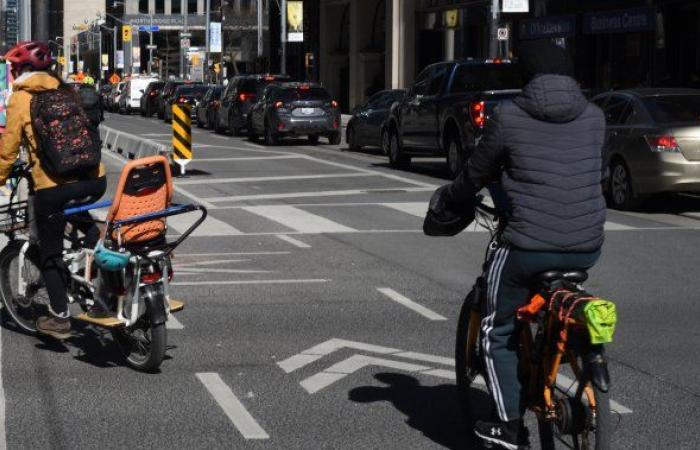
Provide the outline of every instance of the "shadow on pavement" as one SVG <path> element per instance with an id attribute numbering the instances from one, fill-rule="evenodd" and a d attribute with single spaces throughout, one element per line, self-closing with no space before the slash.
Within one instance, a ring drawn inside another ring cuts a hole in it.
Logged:
<path id="1" fill-rule="evenodd" d="M 435 386 L 424 386 L 413 376 L 395 373 L 379 373 L 374 377 L 387 386 L 366 386 L 355 388 L 349 392 L 349 400 L 360 403 L 370 403 L 380 401 L 391 402 L 395 408 L 407 416 L 406 423 L 413 428 L 420 431 L 428 438 L 438 444 L 451 449 L 483 449 L 482 445 L 472 434 L 473 422 L 467 419 L 462 412 L 458 403 L 458 394 L 456 386 L 452 384 L 446 384 Z M 489 405 L 490 401 L 487 393 L 477 390 L 473 390 L 475 396 L 472 400 L 473 405 Z M 483 411 L 483 415 L 487 415 L 489 411 Z"/>
<path id="2" fill-rule="evenodd" d="M 427 162 L 429 161 L 421 162 L 419 159 L 417 162 L 413 163 L 406 169 L 395 169 L 398 171 L 410 173 L 443 179 L 450 182 L 446 166 L 443 162 Z M 392 169 L 391 165 L 387 162 L 371 164 L 375 167 L 388 168 Z"/>
<path id="3" fill-rule="evenodd" d="M 686 194 L 664 194 L 650 197 L 637 208 L 633 212 L 655 214 L 680 214 L 685 213 L 700 212 L 700 195 Z"/>

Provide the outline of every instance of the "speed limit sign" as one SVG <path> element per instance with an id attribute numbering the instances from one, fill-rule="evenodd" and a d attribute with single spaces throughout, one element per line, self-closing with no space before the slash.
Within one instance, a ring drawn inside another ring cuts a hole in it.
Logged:
<path id="1" fill-rule="evenodd" d="M 500 41 L 507 41 L 509 38 L 509 29 L 507 28 L 498 28 L 497 33 L 497 39 Z"/>

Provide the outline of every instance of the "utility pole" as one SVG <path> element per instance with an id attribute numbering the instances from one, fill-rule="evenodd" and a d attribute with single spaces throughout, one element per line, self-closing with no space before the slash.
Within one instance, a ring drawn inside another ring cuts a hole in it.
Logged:
<path id="1" fill-rule="evenodd" d="M 99 46 L 98 67 L 100 84 L 102 84 L 103 76 L 104 74 L 102 68 L 103 68 L 102 59 L 102 53 L 103 49 L 102 40 L 102 29 L 98 23 L 97 30 L 99 34 L 98 36 Z"/>
<path id="2" fill-rule="evenodd" d="M 150 15 L 149 42 L 149 51 L 148 70 L 148 74 L 151 75 L 152 73 L 153 49 L 153 16 L 151 13 Z"/>
<path id="3" fill-rule="evenodd" d="M 498 29 L 500 21 L 500 0 L 492 0 L 491 13 L 489 23 L 489 29 L 490 33 L 489 40 L 489 58 L 499 58 L 499 50 L 500 44 L 498 40 Z"/>
<path id="4" fill-rule="evenodd" d="M 281 42 L 280 65 L 280 73 L 286 74 L 286 62 L 287 26 L 287 17 L 286 19 L 287 4 L 286 0 L 281 0 L 280 5 L 280 21 L 281 37 L 280 44 Z M 498 2 L 498 0 L 493 1 Z"/>
<path id="5" fill-rule="evenodd" d="M 263 0 L 257 0 L 257 54 L 258 58 L 262 58 L 263 54 Z"/>
<path id="6" fill-rule="evenodd" d="M 210 27 L 211 21 L 210 14 L 211 4 L 211 0 L 206 0 L 206 22 L 205 35 L 206 43 L 205 47 L 204 70 L 204 80 L 202 81 L 210 82 L 209 59 L 210 61 Z"/>
<path id="7" fill-rule="evenodd" d="M 186 69 L 187 50 L 184 46 L 180 45 L 181 50 L 180 67 L 180 78 L 185 79 L 187 68 Z M 187 35 L 188 31 L 188 3 L 186 0 L 182 2 L 183 8 L 184 19 L 183 34 Z M 181 35 L 180 40 L 181 44 L 183 38 Z"/>
<path id="8" fill-rule="evenodd" d="M 116 73 L 117 71 L 117 43 L 118 39 L 117 34 L 118 30 L 118 26 L 115 24 L 113 27 L 113 72 Z"/>

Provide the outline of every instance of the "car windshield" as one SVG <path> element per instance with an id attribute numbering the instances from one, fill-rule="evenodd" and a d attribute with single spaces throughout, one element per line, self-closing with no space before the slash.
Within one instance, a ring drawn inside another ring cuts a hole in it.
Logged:
<path id="1" fill-rule="evenodd" d="M 693 122 L 700 123 L 700 94 L 690 95 L 685 94 L 683 95 L 666 95 L 644 98 L 643 101 L 655 121 L 661 124 L 679 122 Z"/>
<path id="2" fill-rule="evenodd" d="M 459 67 L 456 72 L 454 81 L 451 89 L 451 93 L 461 93 L 473 91 L 490 91 L 514 89 L 522 89 L 525 83 L 523 75 L 517 65 L 511 64 L 496 64 L 474 65 L 466 64 Z"/>
<path id="3" fill-rule="evenodd" d="M 254 93 L 258 96 L 261 96 L 264 90 L 269 84 L 287 80 L 283 77 L 274 77 L 269 77 L 243 80 L 240 85 L 239 91 L 247 93 Z"/>
<path id="4" fill-rule="evenodd" d="M 279 99 L 284 101 L 307 100 L 318 100 L 325 101 L 330 100 L 330 95 L 326 89 L 313 87 L 309 88 L 287 88 L 280 91 L 278 95 Z"/>
<path id="5" fill-rule="evenodd" d="M 187 86 L 181 86 L 177 89 L 176 94 L 178 96 L 191 97 L 195 97 L 200 98 L 208 91 L 208 87 L 200 85 L 189 85 Z"/>

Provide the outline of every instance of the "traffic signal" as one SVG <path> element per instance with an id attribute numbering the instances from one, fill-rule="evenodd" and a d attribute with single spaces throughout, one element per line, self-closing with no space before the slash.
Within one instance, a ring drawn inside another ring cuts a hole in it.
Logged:
<path id="1" fill-rule="evenodd" d="M 219 74 L 221 71 L 221 64 L 219 63 L 215 63 L 214 65 L 214 69 L 215 73 Z"/>
<path id="2" fill-rule="evenodd" d="M 129 25 L 123 25 L 122 30 L 122 41 L 125 42 L 131 42 L 132 38 L 132 27 Z"/>

